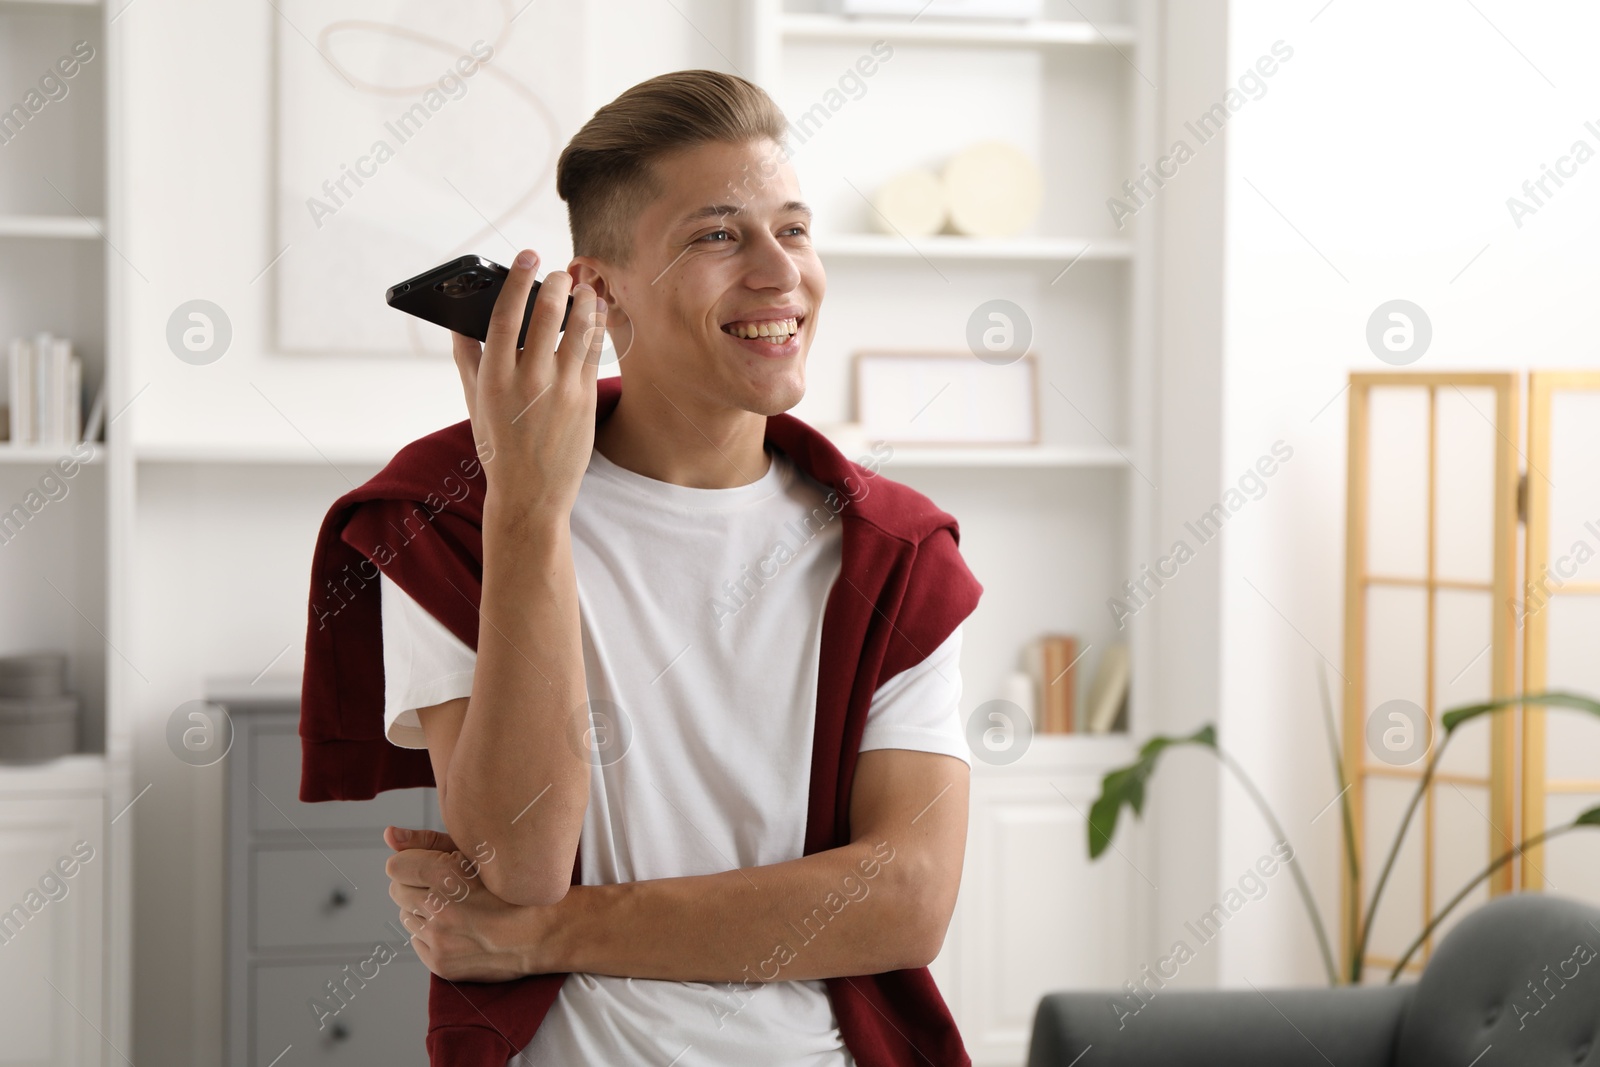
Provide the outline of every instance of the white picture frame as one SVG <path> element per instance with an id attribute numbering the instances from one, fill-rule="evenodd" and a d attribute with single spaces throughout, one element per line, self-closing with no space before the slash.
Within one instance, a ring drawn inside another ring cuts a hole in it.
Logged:
<path id="1" fill-rule="evenodd" d="M 865 438 L 907 446 L 1026 446 L 1040 443 L 1037 355 L 1030 351 L 1012 363 L 1001 365 L 980 361 L 969 352 L 861 351 L 854 354 L 855 417 Z"/>

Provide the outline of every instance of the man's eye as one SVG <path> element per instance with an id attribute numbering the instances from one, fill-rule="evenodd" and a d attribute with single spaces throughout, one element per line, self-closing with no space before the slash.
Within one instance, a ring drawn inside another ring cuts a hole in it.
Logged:
<path id="1" fill-rule="evenodd" d="M 807 229 L 803 226 L 798 225 L 788 228 L 791 231 L 797 231 L 800 235 L 805 235 Z"/>
<path id="2" fill-rule="evenodd" d="M 720 230 L 703 236 L 698 240 L 703 241 L 708 241 L 708 239 L 720 236 L 731 236 L 727 230 Z M 722 243 L 720 242 L 709 242 L 712 243 Z"/>

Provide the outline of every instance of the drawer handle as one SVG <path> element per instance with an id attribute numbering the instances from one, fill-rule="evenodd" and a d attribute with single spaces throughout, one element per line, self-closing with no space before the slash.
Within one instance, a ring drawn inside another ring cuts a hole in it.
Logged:
<path id="1" fill-rule="evenodd" d="M 346 906 L 349 902 L 349 898 L 341 887 L 336 887 L 332 892 L 329 899 L 329 906 L 335 909 Z"/>

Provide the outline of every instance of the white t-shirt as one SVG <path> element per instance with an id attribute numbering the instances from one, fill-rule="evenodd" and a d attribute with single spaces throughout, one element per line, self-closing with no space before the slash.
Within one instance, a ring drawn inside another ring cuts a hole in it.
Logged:
<path id="1" fill-rule="evenodd" d="M 594 451 L 574 503 L 571 528 L 586 681 L 594 727 L 589 798 L 580 840 L 582 883 L 592 885 L 707 874 L 798 859 L 804 854 L 822 622 L 827 597 L 840 572 L 841 525 L 828 491 L 775 449 L 765 474 L 747 485 L 704 490 L 658 481 L 621 467 Z M 532 1062 L 569 1064 L 672 1063 L 677 1067 L 756 1063 L 785 1067 L 852 1067 L 822 980 L 778 981 L 767 984 L 676 982 L 573 973 L 525 1051 Z M 401 747 L 426 747 L 415 709 L 470 695 L 476 654 L 386 576 L 381 581 L 387 737 Z M 925 660 L 884 683 L 873 696 L 860 750 L 895 748 L 944 753 L 971 763 L 959 714 L 960 627 Z"/>

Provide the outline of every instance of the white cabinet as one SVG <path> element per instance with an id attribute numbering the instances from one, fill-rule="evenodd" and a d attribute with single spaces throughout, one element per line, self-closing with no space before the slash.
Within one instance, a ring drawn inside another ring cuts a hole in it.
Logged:
<path id="1" fill-rule="evenodd" d="M 1123 972 L 1135 955 L 1140 900 L 1148 886 L 1135 864 L 1148 867 L 1138 856 L 1110 850 L 1091 863 L 1086 852 L 1087 817 L 1105 771 L 1133 760 L 1135 747 L 1124 737 L 1036 736 L 1025 756 L 1009 766 L 974 765 L 964 874 L 954 918 L 932 972 L 954 1014 L 975 1067 L 1019 1067 L 1025 1059 L 1034 1012 L 1042 994 L 1059 990 L 1117 988 L 1134 974 Z M 1132 835 L 1123 832 L 1116 844 L 1128 853 Z"/>
<path id="2" fill-rule="evenodd" d="M 32 795 L 7 792 L 0 796 L 0 1036 L 0 1065 L 12 1067 L 78 1067 L 103 1064 L 116 1056 L 100 1035 L 106 1029 L 102 990 L 103 926 L 106 860 L 103 803 L 98 795 Z"/>

